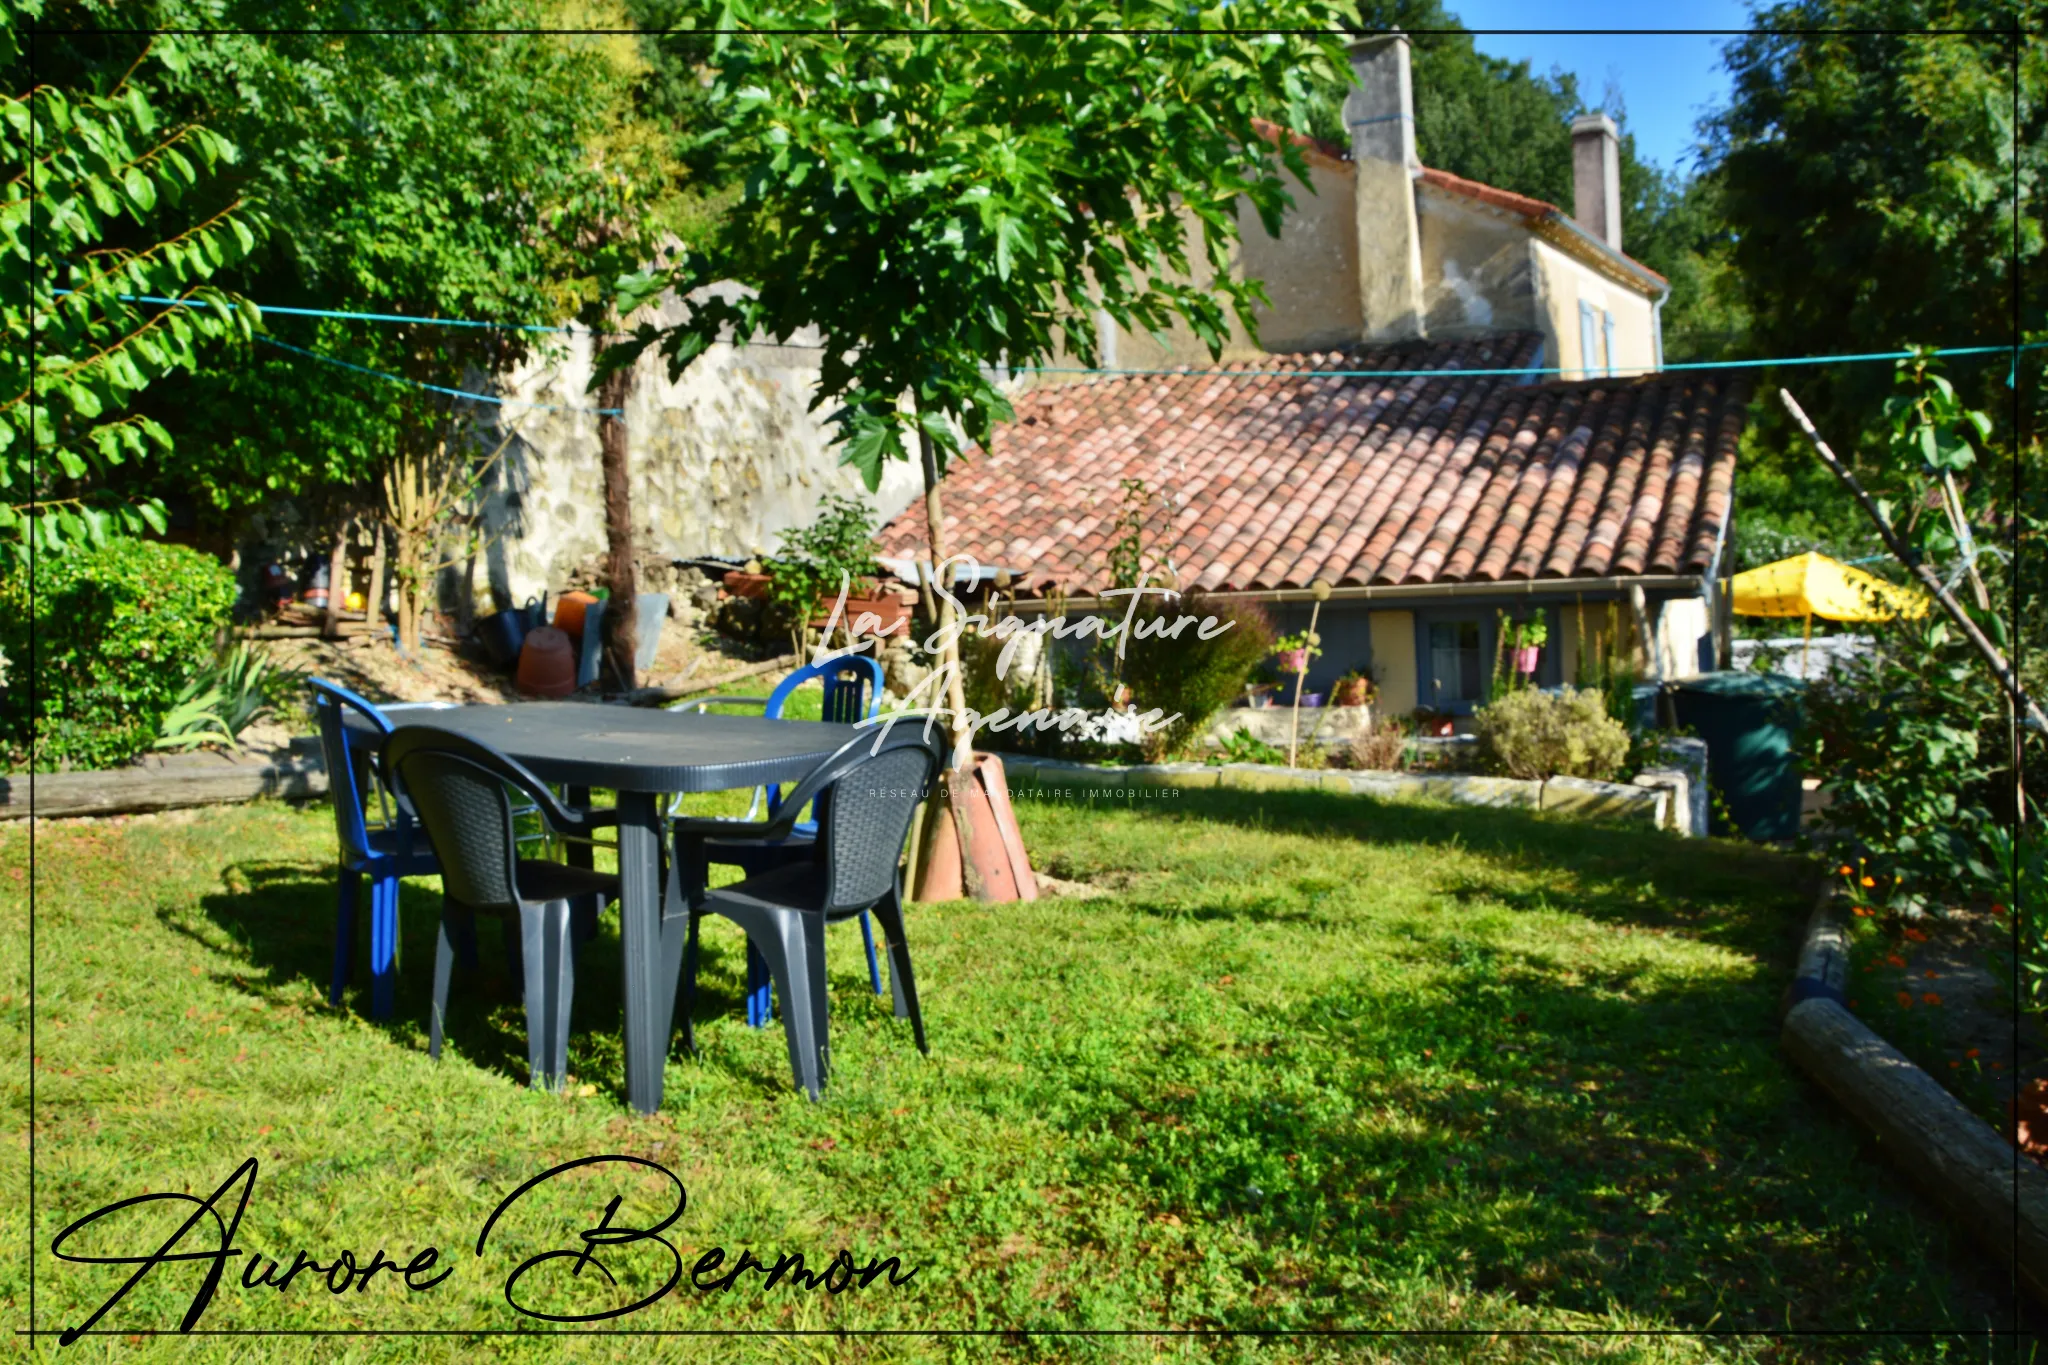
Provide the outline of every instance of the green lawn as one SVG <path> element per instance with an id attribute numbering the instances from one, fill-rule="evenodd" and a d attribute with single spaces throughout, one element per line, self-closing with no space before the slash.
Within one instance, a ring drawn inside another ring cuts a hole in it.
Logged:
<path id="1" fill-rule="evenodd" d="M 939 1360 L 1016 1353 L 1060 1359 L 1980 1359 L 1984 1339 L 1489 1336 L 1490 1332 L 1925 1326 L 1968 1336 L 1997 1313 L 1984 1265 L 1923 1211 L 1778 1055 L 1775 1009 L 1812 891 L 1806 864 L 1749 849 L 1496 811 L 1377 804 L 1359 797 L 1207 791 L 1132 803 L 1022 806 L 1026 838 L 1041 869 L 1114 889 L 1102 900 L 914 907 L 910 927 L 933 1045 L 928 1059 L 866 987 L 856 931 L 837 930 L 832 954 L 834 1078 L 822 1105 L 792 1092 L 780 1034 L 743 1027 L 738 934 L 714 924 L 697 1018 L 702 1057 L 670 1057 L 664 1110 L 642 1119 L 623 1106 L 615 915 L 583 960 L 567 1099 L 525 1091 L 522 1020 L 491 933 L 481 974 L 456 979 L 451 1052 L 437 1067 L 424 1054 L 435 891 L 407 887 L 399 1018 L 371 1024 L 360 988 L 339 1012 L 324 1004 L 332 921 L 331 816 L 277 805 L 45 829 L 36 841 L 40 1247 L 68 1220 L 144 1190 L 210 1192 L 248 1155 L 263 1167 L 237 1244 L 270 1257 L 440 1248 L 449 1281 L 412 1295 L 389 1277 L 339 1298 L 317 1281 L 246 1290 L 234 1261 L 202 1327 L 523 1328 L 502 1287 L 526 1255 L 573 1245 L 613 1194 L 626 1196 L 614 1226 L 642 1226 L 669 1206 L 659 1177 L 559 1181 L 538 1190 L 477 1257 L 477 1229 L 519 1182 L 573 1157 L 624 1152 L 659 1160 L 688 1185 L 688 1208 L 668 1234 L 692 1264 L 705 1249 L 899 1256 L 916 1278 L 832 1295 L 782 1286 L 674 1296 L 611 1325 L 628 1328 L 1444 1328 L 1476 1336 L 1198 1340 L 1170 1337 L 585 1340 L 584 1358 Z M 538 1358 L 547 1344 L 504 1337 L 181 1341 L 89 1337 L 61 1357 Z M 0 831 L 0 896 L 12 1113 L 24 1112 L 28 837 L 19 826 Z M 74 1324 L 121 1282 L 122 1267 L 63 1265 L 42 1256 L 37 1314 L 45 1326 Z M 153 1271 L 103 1326 L 175 1326 L 201 1275 L 182 1265 Z M 668 1274 L 658 1248 L 608 1252 L 618 1298 L 579 1279 L 571 1304 L 632 1301 Z M 11 1322 L 28 1315 L 22 1257 L 0 1263 Z M 0 1213 L 9 1247 L 22 1246 L 27 1208 L 17 1196 Z M 17 1118 L 7 1189 L 25 1189 Z M 94 1253 L 145 1250 L 141 1230 Z M 175 1225 L 151 1207 L 131 1227 Z"/>

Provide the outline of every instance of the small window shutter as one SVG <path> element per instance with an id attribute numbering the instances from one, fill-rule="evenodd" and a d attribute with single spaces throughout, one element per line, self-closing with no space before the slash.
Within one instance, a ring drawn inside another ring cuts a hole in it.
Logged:
<path id="1" fill-rule="evenodd" d="M 1593 306 L 1588 302 L 1582 299 L 1579 304 L 1580 318 L 1580 357 L 1579 378 L 1590 378 L 1596 373 L 1596 339 Z"/>
<path id="2" fill-rule="evenodd" d="M 1614 315 L 1609 311 L 1602 310 L 1605 371 L 1607 376 L 1612 377 L 1617 369 L 1614 352 L 1615 322 Z"/>

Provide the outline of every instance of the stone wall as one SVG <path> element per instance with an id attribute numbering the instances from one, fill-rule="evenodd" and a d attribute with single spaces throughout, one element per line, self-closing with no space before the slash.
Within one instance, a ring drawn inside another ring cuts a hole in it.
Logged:
<path id="1" fill-rule="evenodd" d="M 878 493 L 868 494 L 857 472 L 840 464 L 824 411 L 810 412 L 821 355 L 814 338 L 798 336 L 788 345 L 715 346 L 672 382 L 663 359 L 651 352 L 642 356 L 626 412 L 637 548 L 644 558 L 743 557 L 777 550 L 781 531 L 809 524 L 827 493 L 854 495 L 870 502 L 881 524 L 911 504 L 922 489 L 915 466 L 903 461 L 887 468 Z M 555 410 L 509 405 L 503 419 L 519 433 L 489 483 L 482 511 L 488 544 L 470 574 L 480 602 L 487 587 L 508 603 L 560 588 L 606 544 L 597 416 L 563 409 L 596 407 L 587 389 L 593 361 L 591 337 L 579 332 L 556 343 L 501 379 L 498 391 L 523 403 L 554 405 Z M 657 322 L 672 323 L 684 317 L 683 305 L 670 298 L 657 310 Z"/>

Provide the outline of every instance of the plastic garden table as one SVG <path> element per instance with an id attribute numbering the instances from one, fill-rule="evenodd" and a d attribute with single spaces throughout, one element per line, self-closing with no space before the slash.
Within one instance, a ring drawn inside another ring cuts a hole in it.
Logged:
<path id="1" fill-rule="evenodd" d="M 405 715 L 400 726 L 425 725 L 480 740 L 517 760 L 544 781 L 575 789 L 608 788 L 618 793 L 618 851 L 624 995 L 624 1037 L 627 1100 L 639 1112 L 655 1112 L 660 1105 L 689 909 L 680 894 L 664 903 L 661 870 L 666 833 L 662 797 L 798 781 L 862 729 L 853 725 L 775 720 L 752 716 L 706 715 L 588 703 L 534 702 L 508 705 L 476 705 Z M 381 748 L 383 740 L 364 725 L 362 738 L 367 747 Z"/>

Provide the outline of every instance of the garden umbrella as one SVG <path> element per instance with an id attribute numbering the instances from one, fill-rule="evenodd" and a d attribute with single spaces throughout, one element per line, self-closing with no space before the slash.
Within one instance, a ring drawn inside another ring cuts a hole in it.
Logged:
<path id="1" fill-rule="evenodd" d="M 1901 615 L 1916 618 L 1926 613 L 1929 603 L 1924 594 L 1897 586 L 1867 572 L 1816 553 L 1810 552 L 1740 573 L 1731 580 L 1732 610 L 1737 614 L 1768 617 L 1803 617 L 1809 640 L 1812 617 L 1849 622 L 1885 621 Z"/>

